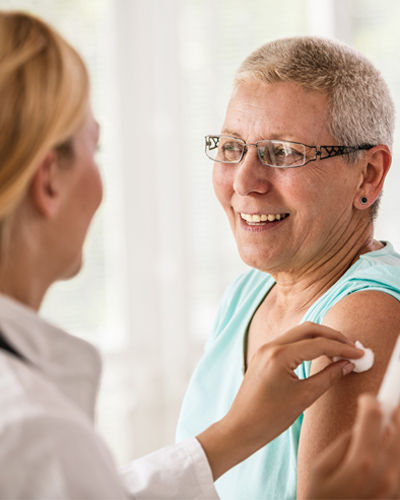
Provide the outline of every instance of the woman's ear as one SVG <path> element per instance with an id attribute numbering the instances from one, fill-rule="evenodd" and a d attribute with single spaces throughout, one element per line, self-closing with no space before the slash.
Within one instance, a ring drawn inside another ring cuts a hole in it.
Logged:
<path id="1" fill-rule="evenodd" d="M 385 178 L 390 168 L 392 157 L 389 148 L 385 145 L 378 145 L 367 151 L 364 165 L 361 172 L 361 177 L 356 196 L 354 199 L 354 207 L 358 209 L 365 209 L 370 207 L 376 200 L 381 192 Z"/>
<path id="2" fill-rule="evenodd" d="M 32 180 L 30 188 L 30 194 L 33 205 L 42 216 L 50 218 L 56 214 L 60 203 L 60 174 L 55 151 L 50 151 L 42 161 L 35 173 Z"/>

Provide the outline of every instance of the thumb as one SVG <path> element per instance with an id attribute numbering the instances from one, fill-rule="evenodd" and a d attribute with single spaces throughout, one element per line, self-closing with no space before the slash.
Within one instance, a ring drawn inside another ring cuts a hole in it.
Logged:
<path id="1" fill-rule="evenodd" d="M 305 386 L 307 386 L 310 399 L 307 405 L 310 405 L 332 386 L 336 382 L 348 374 L 352 372 L 355 365 L 347 360 L 340 360 L 340 361 L 332 363 L 317 373 L 300 382 Z"/>

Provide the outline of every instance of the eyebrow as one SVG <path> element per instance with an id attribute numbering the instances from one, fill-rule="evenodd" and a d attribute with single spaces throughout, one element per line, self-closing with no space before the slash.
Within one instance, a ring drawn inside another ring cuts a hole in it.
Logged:
<path id="1" fill-rule="evenodd" d="M 279 134 L 271 134 L 270 136 L 266 138 L 264 137 L 258 140 L 278 140 L 291 142 L 295 142 L 303 144 L 307 144 L 306 143 L 294 138 L 289 133 L 289 139 L 285 138 L 281 138 L 283 137 Z M 234 131 L 235 130 L 228 129 L 224 129 L 221 131 L 221 135 L 226 135 L 230 136 L 244 140 L 241 135 Z"/>
<path id="2" fill-rule="evenodd" d="M 227 135 L 235 137 L 241 138 L 240 134 L 232 130 L 227 129 L 223 129 L 221 132 L 221 135 Z"/>

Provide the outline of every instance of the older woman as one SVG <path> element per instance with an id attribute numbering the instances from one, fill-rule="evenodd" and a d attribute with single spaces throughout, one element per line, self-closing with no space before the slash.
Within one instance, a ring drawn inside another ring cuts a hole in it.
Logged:
<path id="1" fill-rule="evenodd" d="M 301 359 L 313 359 L 323 355 L 357 358 L 363 355 L 343 335 L 329 328 L 308 324 L 301 325 L 259 349 L 232 407 L 223 418 L 193 438 L 154 453 L 130 464 L 121 478 L 117 472 L 108 449 L 93 427 L 93 416 L 100 371 L 99 357 L 93 347 L 41 319 L 37 313 L 46 292 L 55 281 L 73 276 L 79 271 L 82 261 L 82 247 L 89 224 L 102 198 L 102 185 L 94 157 L 100 129 L 90 110 L 88 74 L 82 60 L 73 48 L 45 23 L 27 14 L 0 12 L 0 379 L 0 498 L 216 498 L 213 480 L 274 438 L 296 419 L 298 415 L 335 381 L 350 373 L 354 366 L 350 361 L 338 361 L 308 381 L 299 381 L 292 371 Z M 332 490 L 347 495 L 353 486 L 346 475 L 351 469 L 358 478 L 359 461 L 351 459 L 350 448 L 345 444 L 351 464 L 344 470 L 336 466 L 337 480 L 333 490 L 324 475 L 326 457 L 321 457 L 320 469 L 314 468 L 316 486 L 308 491 L 319 496 Z M 370 399 L 361 404 L 360 419 L 362 433 L 378 429 L 381 423 L 377 402 Z M 400 411 L 393 421 L 396 438 L 380 455 L 384 463 L 400 468 Z M 377 443 L 372 443 L 360 457 L 376 455 Z"/>
<path id="2" fill-rule="evenodd" d="M 300 37 L 271 42 L 252 53 L 241 65 L 236 75 L 234 88 L 220 135 L 206 136 L 206 154 L 214 163 L 213 182 L 216 195 L 226 213 L 242 259 L 253 268 L 235 281 L 223 298 L 212 335 L 208 342 L 204 355 L 191 380 L 182 408 L 178 430 L 179 439 L 191 434 L 226 413 L 257 348 L 287 329 L 308 320 L 338 329 L 353 341 L 357 339 L 375 351 L 375 366 L 364 374 L 352 374 L 329 391 L 281 436 L 224 476 L 217 484 L 217 490 L 223 499 L 295 499 L 298 476 L 298 496 L 303 497 L 309 485 L 311 465 L 320 451 L 337 436 L 350 427 L 354 419 L 357 395 L 363 391 L 376 392 L 399 330 L 400 318 L 400 258 L 390 243 L 374 240 L 374 220 L 383 183 L 390 166 L 394 113 L 389 91 L 379 72 L 360 53 L 340 43 L 311 37 Z M 328 360 L 321 358 L 312 363 L 304 362 L 296 372 L 302 379 L 325 366 Z"/>

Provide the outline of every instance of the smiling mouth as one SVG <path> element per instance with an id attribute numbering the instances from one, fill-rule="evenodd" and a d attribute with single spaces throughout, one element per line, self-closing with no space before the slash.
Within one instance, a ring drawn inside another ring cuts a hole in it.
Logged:
<path id="1" fill-rule="evenodd" d="M 240 218 L 250 225 L 264 225 L 269 223 L 274 222 L 280 221 L 288 217 L 290 215 L 288 213 L 268 214 L 252 214 L 240 213 Z"/>

